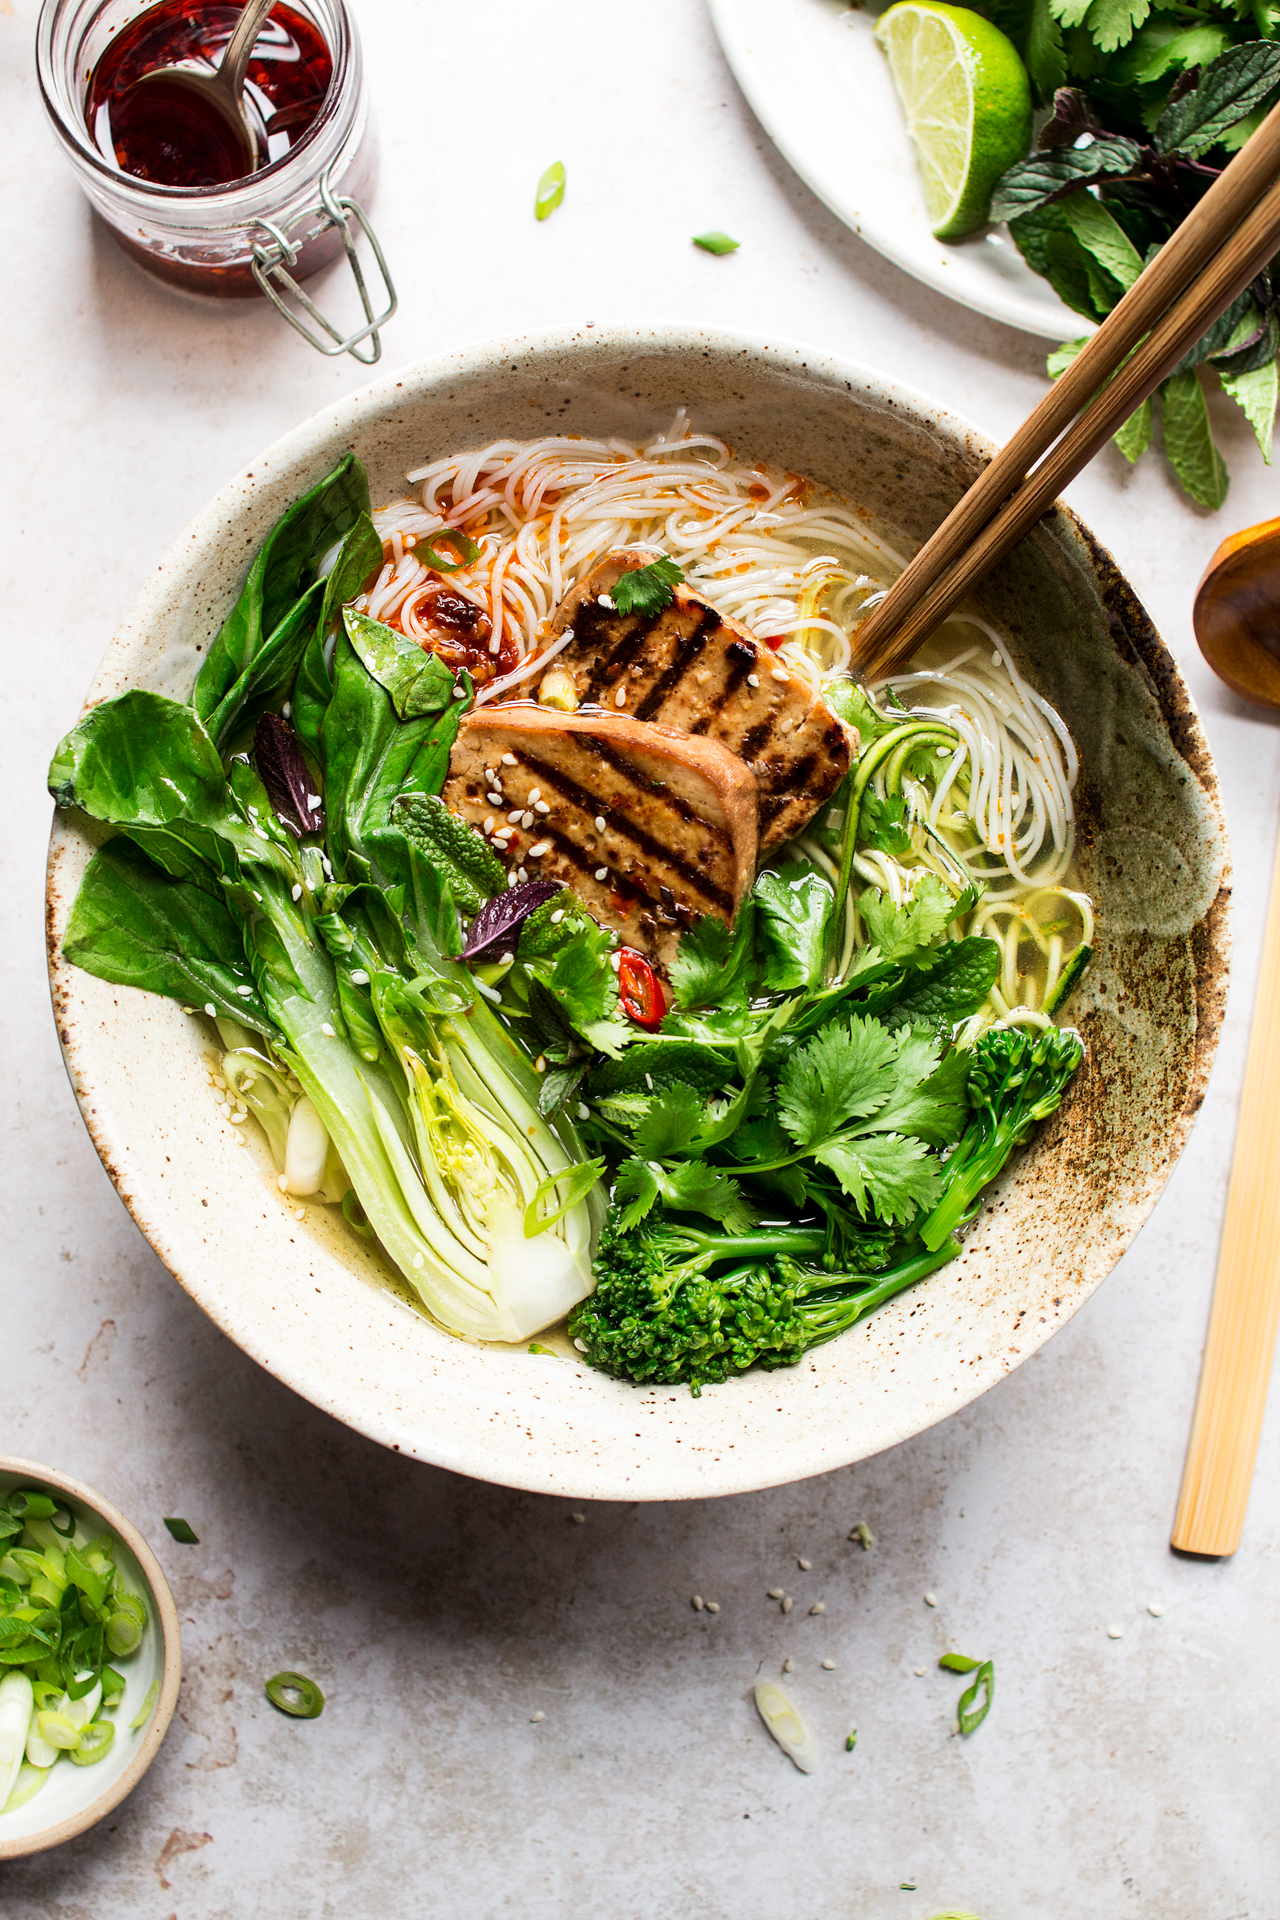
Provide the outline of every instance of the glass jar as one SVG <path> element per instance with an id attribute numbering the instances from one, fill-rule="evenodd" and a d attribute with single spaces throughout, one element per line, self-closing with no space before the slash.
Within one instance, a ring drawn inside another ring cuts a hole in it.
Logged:
<path id="1" fill-rule="evenodd" d="M 37 27 L 37 66 L 42 95 L 63 150 L 89 200 L 124 250 L 150 273 L 189 292 L 233 298 L 266 294 L 292 324 L 326 354 L 353 351 L 358 341 L 369 343 L 356 357 L 371 363 L 380 353 L 377 330 L 395 312 L 395 296 L 378 243 L 358 202 L 372 187 L 376 166 L 376 138 L 370 121 L 358 35 L 343 0 L 289 0 L 292 7 L 309 18 L 329 46 L 334 72 L 316 120 L 286 155 L 238 182 L 201 188 L 173 187 L 131 176 L 98 149 L 85 123 L 84 106 L 91 73 L 106 49 L 155 0 L 45 0 Z M 366 325 L 346 338 L 328 322 L 296 284 L 346 251 L 364 307 Z M 375 314 L 356 256 L 353 226 L 367 237 L 386 287 L 383 310 Z M 288 293 L 323 332 L 318 334 L 284 297 Z"/>

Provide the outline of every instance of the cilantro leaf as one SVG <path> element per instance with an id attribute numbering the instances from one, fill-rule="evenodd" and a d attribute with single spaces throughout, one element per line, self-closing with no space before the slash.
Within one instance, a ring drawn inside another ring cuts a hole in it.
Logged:
<path id="1" fill-rule="evenodd" d="M 780 1074 L 777 1089 L 779 1118 L 798 1146 L 808 1148 L 835 1135 L 850 1122 L 872 1116 L 894 1090 L 898 1047 L 893 1035 L 876 1020 L 854 1015 L 847 1024 L 833 1023 L 791 1054 Z"/>
<path id="2" fill-rule="evenodd" d="M 829 882 L 805 863 L 791 862 L 779 869 L 762 872 L 754 887 L 764 965 L 762 985 L 773 993 L 820 986 L 824 974 L 827 930 L 834 907 L 834 892 Z"/>
<path id="3" fill-rule="evenodd" d="M 629 1158 L 622 1163 L 618 1171 L 613 1191 L 614 1203 L 622 1208 L 618 1222 L 619 1231 L 626 1233 L 637 1226 L 650 1212 L 658 1199 L 659 1189 L 654 1167 L 637 1158 Z"/>
<path id="4" fill-rule="evenodd" d="M 863 1219 L 871 1211 L 890 1224 L 908 1224 L 919 1207 L 932 1207 L 942 1191 L 941 1176 L 922 1141 L 893 1134 L 857 1138 L 841 1136 L 816 1148 L 813 1157 L 835 1174 L 842 1187 Z"/>
<path id="5" fill-rule="evenodd" d="M 873 740 L 893 730 L 900 722 L 887 719 L 878 712 L 858 681 L 850 679 L 834 681 L 824 689 L 824 700 L 847 726 L 857 731 L 863 749 Z"/>
<path id="6" fill-rule="evenodd" d="M 868 790 L 863 799 L 858 822 L 858 843 L 868 845 L 892 855 L 900 855 L 911 851 L 911 840 L 907 825 L 906 802 L 900 793 L 883 798 Z"/>
<path id="7" fill-rule="evenodd" d="M 699 1212 L 721 1223 L 729 1233 L 745 1233 L 755 1225 L 756 1216 L 735 1179 L 701 1161 L 691 1159 L 669 1169 L 659 1169 L 656 1163 L 651 1167 L 664 1204 L 673 1209 Z"/>
<path id="8" fill-rule="evenodd" d="M 888 1100 L 865 1125 L 877 1132 L 907 1133 L 933 1146 L 944 1146 L 959 1138 L 969 1118 L 967 1098 L 969 1059 L 963 1051 L 952 1051 L 940 1062 L 941 1042 L 921 1029 L 906 1029 L 899 1044 L 896 1085 Z"/>
<path id="9" fill-rule="evenodd" d="M 741 1001 L 745 994 L 747 965 L 753 950 L 756 909 L 754 899 L 749 896 L 742 904 L 732 931 L 722 920 L 710 915 L 700 916 L 681 938 L 678 953 L 670 968 L 670 981 L 677 1004 L 682 1007 L 711 1004 L 722 1006 L 731 1001 Z"/>
<path id="10" fill-rule="evenodd" d="M 646 566 L 623 573 L 613 587 L 610 596 L 618 613 L 625 615 L 636 613 L 645 616 L 657 615 L 674 600 L 673 587 L 684 580 L 684 572 L 677 562 L 665 554 Z"/>
<path id="11" fill-rule="evenodd" d="M 860 896 L 857 908 L 882 961 L 918 965 L 928 963 L 933 943 L 944 933 L 957 911 L 956 901 L 941 883 L 929 873 L 917 885 L 911 901 L 898 909 L 877 889 L 869 889 Z"/>
<path id="12" fill-rule="evenodd" d="M 652 1159 L 663 1159 L 687 1149 L 704 1111 L 704 1097 L 698 1090 L 682 1082 L 675 1082 L 658 1095 L 652 1097 L 646 1112 L 634 1131 L 637 1151 Z"/>

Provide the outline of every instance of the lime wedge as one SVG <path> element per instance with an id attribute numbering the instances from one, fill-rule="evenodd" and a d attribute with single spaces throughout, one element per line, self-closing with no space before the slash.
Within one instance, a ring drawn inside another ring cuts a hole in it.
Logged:
<path id="1" fill-rule="evenodd" d="M 923 0 L 900 0 L 881 16 L 874 35 L 886 54 L 920 164 L 927 209 L 934 235 L 943 240 L 958 239 L 985 224 L 992 188 L 1004 170 L 1027 153 L 1031 129 L 1031 101 L 1026 71 L 1012 43 L 983 17 L 967 9 Z"/>

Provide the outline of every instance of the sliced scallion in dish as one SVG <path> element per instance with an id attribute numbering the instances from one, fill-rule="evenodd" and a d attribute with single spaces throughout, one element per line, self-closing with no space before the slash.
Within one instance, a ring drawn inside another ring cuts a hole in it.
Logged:
<path id="1" fill-rule="evenodd" d="M 540 221 L 545 220 L 563 201 L 566 183 L 566 172 L 562 163 L 556 161 L 545 170 L 538 183 L 535 198 L 535 217 Z"/>
<path id="2" fill-rule="evenodd" d="M 272 1705 L 282 1712 L 293 1717 L 312 1719 L 319 1717 L 325 1705 L 324 1694 L 318 1685 L 308 1677 L 293 1671 L 281 1671 L 265 1683 L 265 1692 Z"/>

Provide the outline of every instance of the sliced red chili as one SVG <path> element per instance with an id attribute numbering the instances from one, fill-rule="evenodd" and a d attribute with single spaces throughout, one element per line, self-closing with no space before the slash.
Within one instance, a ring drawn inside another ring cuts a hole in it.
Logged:
<path id="1" fill-rule="evenodd" d="M 618 973 L 620 995 L 624 1012 L 637 1024 L 649 1030 L 657 1030 L 665 1014 L 666 1005 L 662 986 L 653 968 L 643 956 L 631 949 L 623 948 L 621 952 Z"/>

